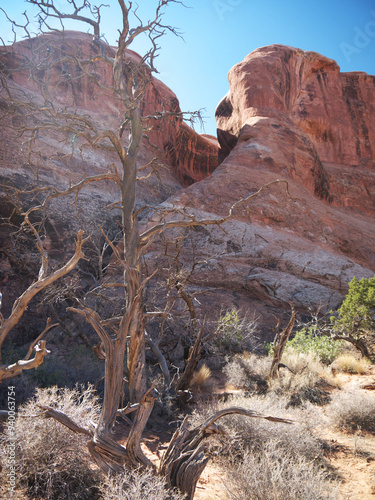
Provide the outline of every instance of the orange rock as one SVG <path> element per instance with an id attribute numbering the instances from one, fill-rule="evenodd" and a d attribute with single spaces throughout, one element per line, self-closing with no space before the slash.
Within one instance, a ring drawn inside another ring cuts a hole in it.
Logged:
<path id="1" fill-rule="evenodd" d="M 286 308 L 291 300 L 301 312 L 322 307 L 329 310 L 340 304 L 351 277 L 371 277 L 375 270 L 375 160 L 373 150 L 375 142 L 375 122 L 369 118 L 375 115 L 375 77 L 362 73 L 341 73 L 336 62 L 316 53 L 273 44 L 256 50 L 229 71 L 230 90 L 217 107 L 216 114 L 221 163 L 211 176 L 177 194 L 171 201 L 176 206 L 191 207 L 191 212 L 206 218 L 209 214 L 225 215 L 238 198 L 256 192 L 262 185 L 280 178 L 288 182 L 288 192 L 284 183 L 273 185 L 252 201 L 249 207 L 236 208 L 237 222 L 225 225 L 225 232 L 211 226 L 197 235 L 197 246 L 205 257 L 218 255 L 201 267 L 200 279 L 195 277 L 197 286 L 222 287 L 223 291 L 212 307 L 232 294 L 232 303 L 261 311 L 264 318 L 275 308 Z"/>

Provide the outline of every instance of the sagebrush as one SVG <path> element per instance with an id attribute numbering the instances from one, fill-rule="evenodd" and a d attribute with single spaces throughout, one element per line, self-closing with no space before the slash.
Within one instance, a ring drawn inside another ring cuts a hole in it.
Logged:
<path id="1" fill-rule="evenodd" d="M 81 434 L 75 434 L 71 430 L 52 419 L 45 419 L 40 416 L 42 412 L 38 405 L 49 406 L 63 411 L 76 422 L 85 427 L 89 421 L 96 422 L 100 411 L 100 406 L 91 386 L 87 388 L 60 389 L 55 386 L 47 389 L 37 389 L 35 397 L 19 407 L 15 424 L 15 436 L 11 436 L 6 432 L 1 438 L 2 444 L 1 459 L 6 460 L 5 452 L 8 440 L 12 439 L 16 442 L 17 475 L 18 485 L 26 490 L 31 498 L 42 498 L 46 500 L 64 499 L 91 500 L 96 498 L 99 483 L 103 477 L 98 470 L 92 467 L 92 460 L 87 451 L 86 444 L 86 438 Z"/>
<path id="2" fill-rule="evenodd" d="M 121 474 L 108 479 L 101 485 L 102 500 L 183 500 L 183 496 L 177 492 L 167 489 L 164 478 L 155 475 L 148 471 L 125 471 Z"/>
<path id="3" fill-rule="evenodd" d="M 364 391 L 356 391 L 344 390 L 333 395 L 331 403 L 328 408 L 329 415 L 333 425 L 341 429 L 349 431 L 363 430 L 375 434 L 375 395 Z"/>

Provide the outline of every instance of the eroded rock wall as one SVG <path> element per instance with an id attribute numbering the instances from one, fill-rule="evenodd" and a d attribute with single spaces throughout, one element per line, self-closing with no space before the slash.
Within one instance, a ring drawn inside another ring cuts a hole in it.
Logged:
<path id="1" fill-rule="evenodd" d="M 222 229 L 209 227 L 195 233 L 196 246 L 207 261 L 198 268 L 195 275 L 196 287 L 215 287 L 215 300 L 207 299 L 208 311 L 219 311 L 221 304 L 231 303 L 260 313 L 265 323 L 271 324 L 271 316 L 277 311 L 286 311 L 292 301 L 300 312 L 334 309 L 339 305 L 353 276 L 360 278 L 373 276 L 375 269 L 375 162 L 374 154 L 375 124 L 371 118 L 375 112 L 375 77 L 362 73 L 341 73 L 336 62 L 316 53 L 279 45 L 272 45 L 254 51 L 230 70 L 228 77 L 230 90 L 217 107 L 216 113 L 221 163 L 211 176 L 172 197 L 174 206 L 187 207 L 200 218 L 224 216 L 238 199 L 254 193 L 264 185 L 279 179 L 284 182 L 271 185 L 249 203 L 236 208 L 236 221 L 226 224 Z"/>

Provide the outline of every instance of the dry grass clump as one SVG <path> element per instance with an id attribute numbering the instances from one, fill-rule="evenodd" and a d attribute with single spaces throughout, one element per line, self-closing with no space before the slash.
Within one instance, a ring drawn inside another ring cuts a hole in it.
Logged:
<path id="1" fill-rule="evenodd" d="M 313 352 L 303 353 L 289 348 L 281 361 L 287 368 L 281 367 L 277 378 L 267 383 L 269 373 L 272 360 L 269 356 L 259 356 L 249 353 L 237 355 L 229 361 L 223 370 L 227 377 L 228 383 L 238 388 L 243 388 L 249 391 L 261 393 L 267 390 L 289 397 L 292 405 L 301 405 L 305 400 L 315 404 L 326 404 L 329 400 L 329 393 L 324 389 L 328 386 L 336 386 L 340 383 L 333 375 L 330 369 L 322 364 Z"/>
<path id="2" fill-rule="evenodd" d="M 375 395 L 361 391 L 351 391 L 347 390 L 334 394 L 332 401 L 328 408 L 328 412 L 333 425 L 340 429 L 351 431 L 361 430 L 370 432 L 375 434 Z"/>
<path id="3" fill-rule="evenodd" d="M 334 369 L 337 369 L 347 373 L 359 374 L 363 374 L 367 372 L 370 366 L 370 362 L 365 358 L 359 359 L 352 354 L 348 353 L 344 353 L 335 360 L 333 365 Z"/>
<path id="4" fill-rule="evenodd" d="M 221 409 L 235 406 L 255 411 L 264 415 L 278 417 L 292 420 L 297 423 L 291 425 L 280 423 L 270 422 L 262 419 L 252 418 L 239 415 L 233 415 L 222 418 L 216 423 L 224 429 L 225 434 L 222 438 L 223 452 L 232 455 L 247 449 L 261 449 L 265 443 L 273 440 L 276 435 L 279 445 L 293 454 L 301 455 L 307 458 L 315 458 L 321 454 L 321 445 L 314 435 L 312 430 L 315 425 L 316 417 L 316 410 L 310 405 L 303 410 L 291 408 L 286 410 L 288 399 L 272 393 L 263 396 L 255 395 L 247 397 L 242 394 L 234 395 L 225 402 L 218 404 L 215 408 L 207 406 L 196 411 L 191 417 L 192 426 L 199 425 L 214 412 Z"/>
<path id="5" fill-rule="evenodd" d="M 325 390 L 329 387 L 338 387 L 341 381 L 333 375 L 330 369 L 322 364 L 313 352 L 303 353 L 290 349 L 285 354 L 282 361 L 292 372 L 284 368 L 280 368 L 280 376 L 271 382 L 270 389 L 278 394 L 289 395 L 290 399 L 289 404 L 293 406 L 297 406 L 302 404 L 306 401 L 320 405 L 327 404 L 330 400 L 330 393 Z"/>
<path id="6" fill-rule="evenodd" d="M 204 388 L 208 381 L 211 376 L 211 371 L 209 367 L 208 368 L 206 364 L 204 364 L 198 369 L 200 370 L 195 371 L 193 375 L 189 384 L 190 389 L 191 388 L 197 388 L 199 389 Z"/>
<path id="7" fill-rule="evenodd" d="M 294 384 L 296 389 L 303 386 L 314 386 L 318 382 L 322 380 L 326 381 L 331 385 L 335 385 L 335 380 L 330 369 L 321 362 L 312 351 L 306 353 L 295 351 L 294 349 L 290 349 L 285 354 L 282 360 L 282 362 L 290 368 L 296 375 Z"/>
<path id="8" fill-rule="evenodd" d="M 228 383 L 236 387 L 250 389 L 256 386 L 261 380 L 265 381 L 269 373 L 272 361 L 270 357 L 266 356 L 261 356 L 251 353 L 246 352 L 235 356 L 224 366 L 223 371 L 227 377 Z"/>
<path id="9" fill-rule="evenodd" d="M 8 441 L 13 440 L 16 444 L 17 478 L 19 486 L 27 488 L 27 493 L 33 498 L 54 499 L 78 499 L 83 500 L 96 498 L 97 486 L 101 477 L 98 471 L 92 468 L 92 461 L 88 454 L 85 444 L 87 439 L 83 435 L 74 433 L 64 426 L 52 419 L 45 419 L 36 416 L 42 413 L 38 405 L 45 405 L 60 409 L 79 424 L 86 427 L 90 421 L 97 421 L 100 408 L 92 387 L 80 390 L 78 387 L 74 389 L 52 387 L 48 389 L 37 389 L 35 397 L 30 400 L 19 408 L 15 424 L 15 436 L 10 436 L 6 432 L 2 439 L 3 449 L 0 453 L 4 456 Z"/>
<path id="10" fill-rule="evenodd" d="M 329 476 L 323 467 L 323 451 L 321 443 L 315 435 L 313 427 L 318 420 L 316 410 L 310 405 L 303 410 L 291 408 L 286 410 L 287 398 L 271 393 L 264 396 L 255 395 L 248 397 L 237 395 L 214 409 L 210 408 L 194 415 L 194 425 L 199 423 L 214 411 L 227 407 L 237 406 L 262 413 L 264 415 L 294 420 L 292 425 L 236 415 L 232 415 L 221 419 L 217 422 L 226 433 L 218 438 L 220 450 L 217 454 L 220 466 L 225 476 L 225 484 L 228 491 L 228 499 L 290 500 L 300 498 L 310 500 L 336 498 L 335 489 L 328 481 Z"/>
<path id="11" fill-rule="evenodd" d="M 329 474 L 312 461 L 299 456 L 292 455 L 278 445 L 277 441 L 270 441 L 257 453 L 249 451 L 245 453 L 242 461 L 233 463 L 226 469 L 226 486 L 228 500 L 293 500 L 297 499 L 312 500 L 333 500 L 339 497 L 335 485 L 329 482 Z"/>
<path id="12" fill-rule="evenodd" d="M 167 490 L 164 478 L 156 476 L 147 470 L 145 471 L 126 471 L 121 474 L 108 479 L 103 484 L 101 490 L 102 496 L 102 500 L 183 500 L 183 495 L 171 490 Z"/>

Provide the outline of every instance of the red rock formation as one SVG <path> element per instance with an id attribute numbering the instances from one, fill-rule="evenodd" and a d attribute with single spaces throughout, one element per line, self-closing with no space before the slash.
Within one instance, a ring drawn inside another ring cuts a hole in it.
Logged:
<path id="1" fill-rule="evenodd" d="M 0 47 L 0 61 L 8 70 L 9 81 L 18 89 L 20 100 L 26 100 L 31 97 L 42 106 L 44 101 L 38 81 L 48 78 L 50 97 L 56 110 L 70 111 L 81 116 L 89 115 L 101 129 L 117 130 L 124 115 L 124 110 L 109 88 L 112 83 L 112 67 L 98 60 L 82 78 L 86 67 L 64 62 L 65 51 L 71 53 L 76 52 L 78 57 L 105 54 L 113 56 L 115 50 L 107 45 L 97 46 L 90 35 L 77 32 L 67 31 L 63 34 L 55 33 L 20 42 L 11 47 Z M 149 119 L 146 125 L 154 127 L 148 133 L 148 140 L 144 139 L 138 158 L 140 167 L 146 164 L 155 156 L 159 159 L 159 175 L 137 183 L 137 202 L 139 206 L 156 206 L 186 185 L 201 179 L 208 175 L 217 165 L 218 143 L 197 133 L 178 118 L 169 117 L 161 120 Z M 73 137 L 64 142 L 51 131 L 40 131 L 38 138 L 38 147 L 41 153 L 28 158 L 26 144 L 22 145 L 24 139 L 16 136 L 15 130 L 2 124 L 0 131 L 0 185 L 10 184 L 20 188 L 35 182 L 37 177 L 39 185 L 53 185 L 61 189 L 85 177 L 107 172 L 111 164 L 116 162 L 116 156 L 105 150 L 87 148 L 80 150 Z M 119 200 L 119 191 L 110 181 L 96 184 L 92 184 L 80 194 L 76 212 L 74 208 L 74 199 L 58 199 L 53 202 L 48 213 L 49 251 L 51 259 L 65 260 L 74 241 L 75 228 L 84 226 L 87 232 L 92 231 L 100 224 L 116 233 L 119 214 L 114 210 L 104 212 L 103 208 Z M 3 294 L 3 314 L 7 314 L 15 297 L 24 287 L 26 281 L 22 275 L 18 280 L 16 266 L 11 264 L 6 255 L 6 246 L 10 243 L 8 227 L 0 228 L 1 249 L 5 252 L 0 260 L 0 282 Z M 153 78 L 147 89 L 141 111 L 144 117 L 180 111 L 178 100 L 173 92 L 158 79 Z M 10 113 L 5 89 L 0 85 L 0 110 L 4 111 L 9 124 L 19 125 L 24 118 L 21 112 Z M 11 213 L 10 204 L 0 195 L 0 215 L 4 217 Z M 53 68 L 48 72 L 37 68 L 52 54 Z M 141 57 L 129 50 L 126 57 L 137 60 Z M 93 77 L 88 75 L 93 72 L 101 87 L 95 84 Z M 71 76 L 70 81 L 61 77 L 62 73 Z M 34 262 L 38 262 L 38 256 L 34 254 Z"/>
<path id="2" fill-rule="evenodd" d="M 375 270 L 375 176 L 373 148 L 375 124 L 369 119 L 375 112 L 375 77 L 361 73 L 341 74 L 335 62 L 315 53 L 278 45 L 257 49 L 229 72 L 230 91 L 218 106 L 216 113 L 222 163 L 215 169 L 217 144 L 214 138 L 196 134 L 180 120 L 158 122 L 149 137 L 168 167 L 161 170 L 163 181 L 141 182 L 138 186 L 138 203 L 180 207 L 200 218 L 224 215 L 239 198 L 255 192 L 266 183 L 281 179 L 288 182 L 273 185 L 252 201 L 249 207 L 237 207 L 235 220 L 222 227 L 193 228 L 192 237 L 195 242 L 195 257 L 202 262 L 196 268 L 192 283 L 196 291 L 211 290 L 209 295 L 200 296 L 202 311 L 214 319 L 223 307 L 237 306 L 261 314 L 263 324 L 274 324 L 274 316 L 287 309 L 291 300 L 302 313 L 320 307 L 331 309 L 340 304 L 351 277 L 371 277 Z M 67 151 L 50 136 L 45 136 L 44 143 L 47 159 L 54 150 L 54 161 L 38 160 L 41 181 L 63 183 L 69 178 L 104 171 L 113 159 L 103 152 L 92 152 L 82 159 L 77 151 L 67 159 L 64 155 Z M 94 104 L 88 79 L 81 88 L 74 88 L 74 104 L 80 112 L 87 112 L 105 127 L 113 125 L 119 112 L 115 99 L 101 96 Z M 0 162 L 3 178 L 10 179 L 16 172 L 19 183 L 27 173 L 20 151 L 9 131 L 3 133 L 0 143 Z M 142 112 L 145 117 L 154 111 L 179 109 L 176 96 L 158 80 L 154 80 L 147 94 Z M 98 218 L 101 206 L 117 200 L 111 186 L 91 187 L 82 205 Z M 149 271 L 156 267 L 167 268 L 160 247 L 154 245 L 147 258 Z M 57 204 L 56 247 L 61 239 L 70 214 Z M 80 41 L 81 50 L 97 50 L 88 35 L 67 32 L 67 42 Z M 13 78 L 21 87 L 38 95 L 38 88 L 31 88 L 24 75 L 15 73 L 13 68 Z M 156 150 L 145 143 L 140 155 L 140 163 L 149 160 Z M 56 102 L 65 103 L 70 89 L 54 88 Z M 192 255 L 191 248 L 187 244 L 180 255 L 188 267 Z M 19 57 L 38 53 L 22 42 Z M 107 83 L 111 75 L 98 64 L 98 75 Z M 15 60 L 3 51 L 0 55 L 10 68 Z M 175 235 L 184 235 L 184 231 L 176 230 Z M 31 43 L 46 42 L 45 38 Z M 128 57 L 139 57 L 132 52 Z"/>
<path id="3" fill-rule="evenodd" d="M 338 206 L 354 206 L 366 212 L 375 209 L 374 161 L 375 125 L 372 118 L 375 112 L 375 77 L 362 72 L 342 73 L 335 61 L 315 53 L 278 45 L 273 45 L 255 50 L 229 72 L 230 93 L 219 104 L 216 111 L 221 160 L 229 154 L 237 142 L 246 143 L 248 148 L 254 148 L 253 158 L 257 155 L 265 167 L 284 174 L 287 170 L 288 176 L 299 181 L 312 192 Z M 259 139 L 264 148 L 268 147 L 273 154 L 267 154 L 267 149 L 257 150 Z M 355 190 L 344 188 L 349 184 L 358 184 Z"/>
<path id="4" fill-rule="evenodd" d="M 12 48 L 0 46 L 0 59 L 9 70 L 9 77 L 24 90 L 34 92 L 37 97 L 40 93 L 40 87 L 37 83 L 38 79 L 49 79 L 49 90 L 55 105 L 80 112 L 89 112 L 103 128 L 117 128 L 124 113 L 124 109 L 111 90 L 112 78 L 112 67 L 98 60 L 95 64 L 94 74 L 101 87 L 95 84 L 93 76 L 83 75 L 86 67 L 64 62 L 65 52 L 77 54 L 77 58 L 100 56 L 102 52 L 113 57 L 114 49 L 104 44 L 98 46 L 90 35 L 66 30 L 64 34 L 52 33 L 17 43 Z M 141 162 L 156 154 L 162 162 L 167 163 L 182 185 L 188 185 L 209 175 L 217 165 L 218 144 L 195 132 L 179 118 L 169 118 L 157 120 L 150 118 L 145 125 L 152 128 L 148 133 L 149 141 L 144 143 Z M 141 111 L 143 116 L 157 116 L 164 112 L 169 113 L 180 112 L 179 102 L 174 93 L 158 79 L 152 78 L 151 84 L 147 88 Z M 46 70 L 36 69 L 52 52 L 54 64 L 47 76 Z M 139 61 L 141 57 L 133 51 L 127 50 L 127 58 Z M 69 84 L 61 77 L 62 73 L 72 75 Z M 34 78 L 30 78 L 30 66 L 32 69 Z M 93 70 L 92 65 L 89 70 L 92 74 Z"/>
<path id="5" fill-rule="evenodd" d="M 334 61 L 315 53 L 278 45 L 257 49 L 231 69 L 228 75 L 230 90 L 216 109 L 221 163 L 211 176 L 179 193 L 172 200 L 175 206 L 190 207 L 192 212 L 203 217 L 210 215 L 224 215 L 238 198 L 254 192 L 264 184 L 281 178 L 288 182 L 289 193 L 283 184 L 273 185 L 251 202 L 249 212 L 245 208 L 237 209 L 237 222 L 225 225 L 225 232 L 213 227 L 196 233 L 197 245 L 205 259 L 216 254 L 196 274 L 196 286 L 224 287 L 210 307 L 219 309 L 218 302 L 227 300 L 230 294 L 232 303 L 260 311 L 265 319 L 273 307 L 286 308 L 291 300 L 301 312 L 320 307 L 331 309 L 339 304 L 351 278 L 373 276 L 375 269 L 375 161 L 372 144 L 375 138 L 375 123 L 369 119 L 375 112 L 375 77 L 360 73 L 340 73 L 338 65 Z"/>

